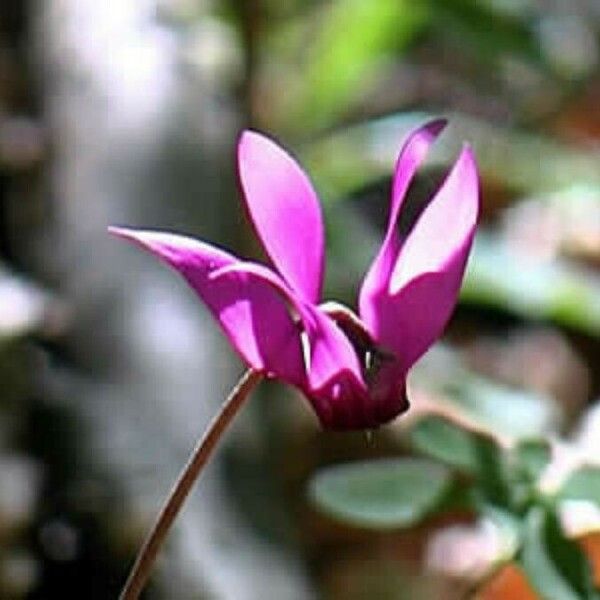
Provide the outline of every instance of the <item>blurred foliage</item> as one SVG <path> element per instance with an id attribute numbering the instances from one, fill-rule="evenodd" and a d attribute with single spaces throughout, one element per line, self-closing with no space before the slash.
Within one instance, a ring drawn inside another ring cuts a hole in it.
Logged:
<path id="1" fill-rule="evenodd" d="M 600 506 L 600 469 L 598 466 L 584 465 L 579 469 L 574 471 L 568 478 L 560 489 L 561 498 L 567 499 L 586 500 Z"/>
<path id="2" fill-rule="evenodd" d="M 577 512 L 580 506 L 566 505 L 563 501 L 575 499 L 598 503 L 598 469 L 589 467 L 575 468 L 555 490 L 548 489 L 544 481 L 545 474 L 554 466 L 560 465 L 561 460 L 543 437 L 525 439 L 516 443 L 498 435 L 494 429 L 487 431 L 461 410 L 448 410 L 442 402 L 424 406 L 417 403 L 412 410 L 416 413 L 406 426 L 408 434 L 405 438 L 412 452 L 429 457 L 429 461 L 421 463 L 423 459 L 403 458 L 381 462 L 365 462 L 329 467 L 317 473 L 311 484 L 311 499 L 319 509 L 336 519 L 354 526 L 384 530 L 412 527 L 437 511 L 442 513 L 459 506 L 494 530 L 494 552 L 486 558 L 485 573 L 493 572 L 509 561 L 519 561 L 531 584 L 543 598 L 555 598 L 559 600 L 592 599 L 597 597 L 592 581 L 591 569 L 580 546 L 566 535 L 559 516 L 566 510 Z M 459 495 L 450 484 L 452 479 L 458 487 Z M 456 553 L 462 551 L 457 539 Z M 451 470 L 441 470 L 441 463 Z M 442 493 L 448 494 L 445 502 Z"/>
<path id="3" fill-rule="evenodd" d="M 294 78 L 296 87 L 289 101 L 289 105 L 282 108 L 286 120 L 295 121 L 305 127 L 325 127 L 344 113 L 347 106 L 389 66 L 395 55 L 402 53 L 419 32 L 428 20 L 428 3 L 403 0 L 337 0 L 330 3 L 323 3 L 309 18 L 293 23 L 291 31 L 284 29 L 276 33 L 281 39 L 274 41 L 275 48 L 287 53 L 302 54 L 299 70 Z"/>
<path id="4" fill-rule="evenodd" d="M 523 531 L 523 545 L 521 553 L 521 561 L 524 571 L 541 597 L 559 600 L 595 599 L 599 597 L 593 586 L 590 568 L 581 550 L 565 538 L 556 515 L 553 511 L 537 507 L 530 510 L 525 520 Z"/>
<path id="5" fill-rule="evenodd" d="M 395 90 L 389 86 L 407 64 L 419 67 L 437 66 L 450 68 L 471 87 L 479 79 L 489 82 L 493 94 L 506 95 L 517 105 L 516 92 L 521 92 L 521 105 L 514 107 L 524 114 L 532 112 L 530 100 L 537 101 L 543 113 L 551 111 L 559 100 L 555 94 L 550 98 L 549 90 L 565 94 L 595 67 L 593 30 L 585 19 L 587 10 L 594 16 L 592 5 L 582 7 L 580 16 L 567 13 L 548 14 L 540 2 L 478 2 L 471 0 L 422 0 L 418 2 L 341 0 L 301 4 L 284 2 L 286 9 L 269 4 L 262 8 L 266 14 L 273 13 L 271 19 L 264 19 L 264 35 L 261 39 L 263 62 L 268 75 L 263 81 L 265 93 L 269 95 L 271 80 L 276 80 L 281 93 L 257 111 L 265 123 L 276 124 L 304 135 L 310 130 L 327 128 L 349 118 L 353 120 L 370 112 L 388 111 L 399 97 L 413 105 L 433 98 L 410 98 L 408 93 Z M 377 92 L 390 95 L 390 102 L 373 97 Z M 580 34 L 581 41 L 575 42 L 567 37 Z M 423 84 L 430 74 L 423 68 Z M 558 44 L 564 45 L 562 53 L 555 48 Z M 514 71 L 515 78 L 505 77 Z M 403 83 L 413 84 L 412 77 Z"/>
<path id="6" fill-rule="evenodd" d="M 584 331 L 596 337 L 600 336 L 600 277 L 559 258 L 550 261 L 540 260 L 513 251 L 509 245 L 496 238 L 488 237 L 481 233 L 478 237 L 473 256 L 462 292 L 463 299 L 470 302 L 507 309 L 526 318 L 552 320 Z"/>
<path id="7" fill-rule="evenodd" d="M 400 459 L 339 466 L 326 476 L 317 476 L 312 482 L 310 493 L 315 503 L 335 517 L 345 520 L 349 520 L 359 526 L 377 528 L 407 526 L 419 521 L 426 515 L 434 510 L 446 491 L 450 482 L 449 472 L 436 462 L 420 459 Z"/>

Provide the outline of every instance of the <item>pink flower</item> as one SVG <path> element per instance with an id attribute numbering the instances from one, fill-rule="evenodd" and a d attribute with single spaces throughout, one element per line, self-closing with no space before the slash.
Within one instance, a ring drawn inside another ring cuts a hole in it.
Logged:
<path id="1" fill-rule="evenodd" d="M 271 140 L 255 132 L 245 131 L 238 144 L 239 175 L 249 214 L 274 268 L 240 259 L 216 247 L 191 238 L 164 232 L 111 228 L 111 232 L 141 246 L 178 271 L 202 299 L 244 361 L 254 370 L 294 385 L 305 393 L 324 428 L 341 430 L 373 428 L 387 422 L 408 408 L 405 379 L 410 368 L 441 334 L 453 310 L 472 243 L 479 210 L 478 175 L 472 151 L 466 146 L 441 186 L 404 240 L 397 233 L 398 217 L 411 180 L 446 123 L 437 119 L 412 132 L 402 148 L 395 169 L 388 226 L 384 241 L 363 282 L 359 297 L 359 317 L 347 308 L 334 303 L 319 304 L 324 272 L 324 230 L 319 203 L 310 181 L 294 160 Z"/>

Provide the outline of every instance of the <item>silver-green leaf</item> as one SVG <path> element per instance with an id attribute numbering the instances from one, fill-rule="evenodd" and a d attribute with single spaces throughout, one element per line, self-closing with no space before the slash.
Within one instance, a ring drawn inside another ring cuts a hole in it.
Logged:
<path id="1" fill-rule="evenodd" d="M 309 494 L 317 508 L 334 518 L 354 526 L 375 529 L 390 529 L 410 526 L 418 522 L 436 508 L 448 490 L 451 482 L 450 471 L 444 466 L 425 459 L 409 458 L 401 458 L 352 463 L 326 468 L 319 472 L 310 483 Z"/>

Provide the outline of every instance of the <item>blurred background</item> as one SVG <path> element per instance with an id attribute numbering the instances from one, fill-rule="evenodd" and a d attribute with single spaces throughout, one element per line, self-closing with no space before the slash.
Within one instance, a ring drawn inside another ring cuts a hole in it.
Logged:
<path id="1" fill-rule="evenodd" d="M 0 599 L 116 598 L 141 540 L 193 444 L 243 369 L 200 303 L 182 281 L 151 258 L 105 235 L 107 224 L 169 229 L 209 240 L 245 256 L 262 256 L 242 213 L 235 177 L 234 152 L 238 132 L 247 126 L 269 133 L 295 154 L 310 174 L 324 204 L 328 242 L 326 296 L 354 306 L 358 285 L 381 239 L 393 162 L 406 133 L 432 115 L 448 116 L 450 124 L 411 191 L 415 204 L 427 200 L 466 139 L 474 146 L 483 178 L 483 216 L 459 306 L 444 338 L 414 369 L 408 384 L 414 414 L 380 430 L 369 443 L 363 434 L 323 434 L 305 401 L 289 388 L 269 383 L 253 394 L 177 522 L 146 598 L 250 600 L 460 598 L 475 585 L 484 600 L 537 598 L 516 566 L 481 581 L 495 557 L 494 537 L 465 510 L 442 511 L 414 526 L 374 531 L 323 514 L 308 497 L 307 484 L 320 467 L 354 460 L 413 455 L 416 448 L 443 460 L 447 441 L 415 416 L 453 409 L 507 446 L 532 436 L 552 445 L 554 458 L 544 474 L 546 486 L 600 460 L 600 107 L 600 3 L 596 0 L 233 0 L 44 0 L 2 0 L 0 7 Z M 600 556 L 598 505 L 590 502 L 571 511 L 564 527 L 595 565 Z"/>

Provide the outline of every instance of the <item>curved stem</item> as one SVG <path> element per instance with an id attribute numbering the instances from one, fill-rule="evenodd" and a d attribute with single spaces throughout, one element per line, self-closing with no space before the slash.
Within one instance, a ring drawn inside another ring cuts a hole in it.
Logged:
<path id="1" fill-rule="evenodd" d="M 161 547 L 174 521 L 190 491 L 225 430 L 239 410 L 249 393 L 263 376 L 250 368 L 242 377 L 222 406 L 220 412 L 216 415 L 193 451 L 187 463 L 176 482 L 155 523 L 141 548 L 120 596 L 120 600 L 136 600 L 142 591 L 149 577 Z"/>

